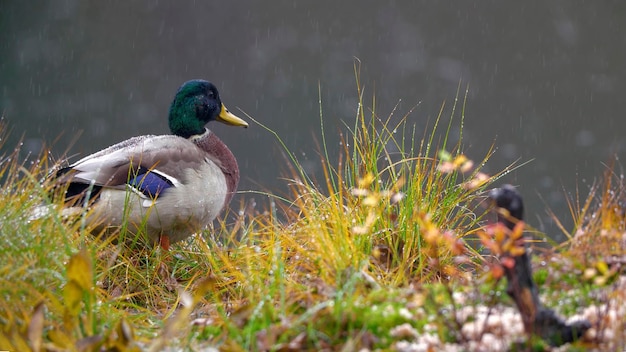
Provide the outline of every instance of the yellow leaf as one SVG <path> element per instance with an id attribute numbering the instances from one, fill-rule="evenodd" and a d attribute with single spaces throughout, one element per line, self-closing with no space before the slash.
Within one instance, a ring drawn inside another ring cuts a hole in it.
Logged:
<path id="1" fill-rule="evenodd" d="M 440 237 L 440 233 L 438 229 L 436 228 L 430 228 L 426 230 L 424 234 L 424 239 L 426 243 L 431 244 L 436 244 L 438 241 Z"/>
<path id="2" fill-rule="evenodd" d="M 68 312 L 73 316 L 77 315 L 80 309 L 84 290 L 80 286 L 75 280 L 72 280 L 67 283 L 63 289 L 63 294 Z"/>
<path id="3" fill-rule="evenodd" d="M 522 237 L 523 237 L 525 224 L 524 223 L 523 221 L 518 221 L 515 225 L 511 233 L 511 238 L 514 240 L 518 239 Z"/>
<path id="4" fill-rule="evenodd" d="M 371 185 L 375 178 L 373 174 L 372 173 L 368 173 L 360 179 L 359 179 L 357 183 L 357 187 L 363 189 L 367 188 Z"/>
<path id="5" fill-rule="evenodd" d="M 93 276 L 91 259 L 84 249 L 71 257 L 67 266 L 67 275 L 68 281 L 75 281 L 78 286 L 84 290 L 88 291 L 92 291 L 93 281 Z"/>
<path id="6" fill-rule="evenodd" d="M 10 329 L 14 331 L 6 331 L 2 330 L 0 333 L 0 348 L 5 351 L 29 351 L 30 347 L 24 337 L 14 330 Z"/>
<path id="7" fill-rule="evenodd" d="M 602 261 L 599 261 L 596 263 L 596 267 L 601 274 L 604 275 L 609 271 L 609 268 L 606 262 Z"/>
<path id="8" fill-rule="evenodd" d="M 523 255 L 525 252 L 525 248 L 523 247 L 517 247 L 515 246 L 511 248 L 509 252 L 511 256 L 515 257 Z"/>
<path id="9" fill-rule="evenodd" d="M 507 236 L 507 232 L 509 232 L 508 228 L 503 224 L 501 223 L 497 223 L 493 226 L 494 238 L 495 242 L 500 245 L 502 245 Z"/>
<path id="10" fill-rule="evenodd" d="M 455 168 L 457 168 L 464 164 L 464 163 L 468 162 L 468 158 L 464 155 L 463 154 L 456 156 L 453 161 Z"/>
<path id="11" fill-rule="evenodd" d="M 200 280 L 196 283 L 193 296 L 194 296 L 194 301 L 197 302 L 206 294 L 217 289 L 217 280 L 215 276 L 211 275 Z"/>
<path id="12" fill-rule="evenodd" d="M 48 332 L 47 336 L 54 345 L 56 347 L 61 350 L 69 350 L 73 343 L 73 339 L 62 331 L 58 329 L 56 329 Z"/>

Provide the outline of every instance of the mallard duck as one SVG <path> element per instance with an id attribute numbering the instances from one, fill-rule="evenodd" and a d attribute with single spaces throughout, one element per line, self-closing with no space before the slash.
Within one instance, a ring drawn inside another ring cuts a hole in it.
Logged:
<path id="1" fill-rule="evenodd" d="M 210 223 L 231 200 L 239 182 L 239 170 L 235 157 L 225 144 L 212 132 L 203 126 L 214 120 L 230 125 L 248 127 L 246 122 L 228 111 L 221 101 L 218 91 L 212 83 L 202 80 L 192 80 L 185 83 L 179 88 L 169 109 L 169 125 L 172 135 L 149 135 L 134 137 L 83 158 L 67 167 L 61 168 L 53 174 L 55 185 L 67 186 L 64 196 L 66 204 L 75 209 L 87 204 L 92 208 L 87 219 L 94 224 L 94 231 L 117 229 L 125 223 L 134 234 L 139 228 L 146 232 L 149 246 L 159 243 L 165 248 L 201 230 Z"/>

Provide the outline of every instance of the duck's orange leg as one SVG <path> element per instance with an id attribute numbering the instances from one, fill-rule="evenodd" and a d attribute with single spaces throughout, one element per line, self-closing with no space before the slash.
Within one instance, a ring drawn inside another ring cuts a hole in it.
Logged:
<path id="1" fill-rule="evenodd" d="M 159 241 L 161 248 L 165 251 L 169 251 L 170 245 L 170 243 L 169 236 L 161 234 Z"/>

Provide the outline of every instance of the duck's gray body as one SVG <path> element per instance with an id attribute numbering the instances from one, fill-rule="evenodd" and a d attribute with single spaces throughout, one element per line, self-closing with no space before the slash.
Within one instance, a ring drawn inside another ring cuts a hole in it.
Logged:
<path id="1" fill-rule="evenodd" d="M 90 214 L 90 222 L 97 224 L 96 231 L 104 230 L 110 227 L 117 228 L 126 223 L 129 230 L 135 233 L 140 229 L 145 230 L 151 243 L 158 243 L 161 236 L 166 235 L 171 243 L 181 240 L 201 230 L 211 222 L 230 201 L 237 187 L 239 179 L 239 170 L 234 156 L 222 141 L 208 129 L 204 134 L 187 139 L 172 135 L 155 136 L 151 135 L 132 138 L 84 158 L 71 165 L 59 179 L 64 183 L 77 183 L 102 187 L 94 199 L 93 208 Z M 138 169 L 148 170 L 169 181 L 168 187 L 156 195 L 144 194 L 140 188 L 127 182 L 137 174 Z"/>

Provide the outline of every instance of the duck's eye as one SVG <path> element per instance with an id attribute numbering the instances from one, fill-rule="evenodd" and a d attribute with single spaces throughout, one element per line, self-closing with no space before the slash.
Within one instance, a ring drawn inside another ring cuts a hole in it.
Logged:
<path id="1" fill-rule="evenodd" d="M 207 95 L 209 99 L 210 98 L 215 98 L 215 92 L 211 91 L 209 91 Z"/>

